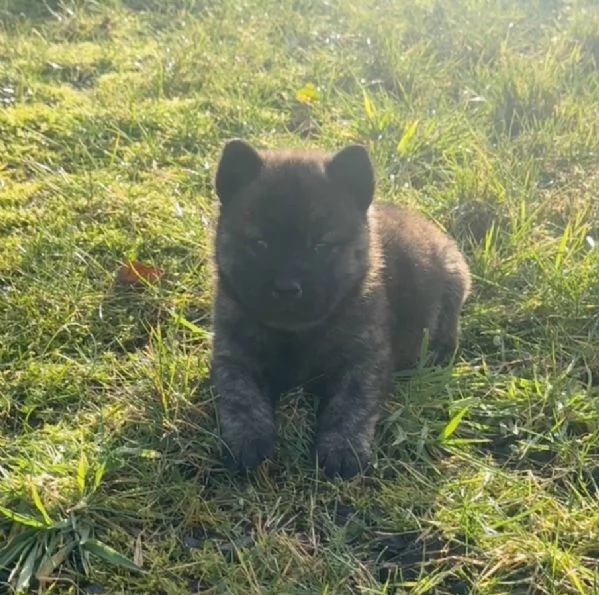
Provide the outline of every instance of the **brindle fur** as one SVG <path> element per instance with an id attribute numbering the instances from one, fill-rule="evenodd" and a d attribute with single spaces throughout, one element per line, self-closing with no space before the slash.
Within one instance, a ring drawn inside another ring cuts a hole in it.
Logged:
<path id="1" fill-rule="evenodd" d="M 440 364 L 449 360 L 458 345 L 458 317 L 470 290 L 469 269 L 455 242 L 420 214 L 391 204 L 373 203 L 374 173 L 367 151 L 354 144 L 332 155 L 314 151 L 257 151 L 241 139 L 226 143 L 214 181 L 221 205 L 215 244 L 217 283 L 214 310 L 213 378 L 219 396 L 218 407 L 225 458 L 231 469 L 251 469 L 273 454 L 277 435 L 274 411 L 279 395 L 302 384 L 320 397 L 315 452 L 326 475 L 348 478 L 360 472 L 369 462 L 374 432 L 383 401 L 389 393 L 393 371 L 413 368 L 420 356 L 424 332 L 428 328 L 430 350 Z"/>

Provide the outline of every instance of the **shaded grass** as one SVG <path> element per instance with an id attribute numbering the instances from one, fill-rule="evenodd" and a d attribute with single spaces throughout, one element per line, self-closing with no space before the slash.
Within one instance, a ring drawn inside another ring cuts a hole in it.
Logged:
<path id="1" fill-rule="evenodd" d="M 8 592 L 43 560 L 47 565 L 29 585 L 54 585 L 53 592 L 216 593 L 593 593 L 599 589 L 599 336 L 599 177 L 596 170 L 599 151 L 599 15 L 592 0 L 490 3 L 484 0 L 340 3 L 290 2 L 110 1 L 46 2 L 0 0 L 0 506 L 0 546 L 17 538 L 41 549 L 6 564 L 0 582 Z M 398 386 L 380 426 L 373 468 L 368 476 L 346 483 L 324 482 L 308 462 L 313 412 L 303 396 L 288 396 L 280 410 L 280 444 L 275 458 L 246 480 L 233 479 L 220 468 L 216 422 L 208 375 L 211 280 L 209 249 L 215 206 L 211 178 L 223 140 L 238 135 L 265 146 L 305 145 L 335 148 L 348 141 L 366 142 L 376 159 L 380 198 L 412 204 L 449 229 L 467 252 L 476 287 L 464 314 L 462 347 L 453 370 L 421 370 Z M 127 290 L 114 281 L 118 268 L 129 259 L 139 259 L 167 270 L 159 285 Z M 142 573 L 128 569 L 119 553 L 141 566 Z"/>

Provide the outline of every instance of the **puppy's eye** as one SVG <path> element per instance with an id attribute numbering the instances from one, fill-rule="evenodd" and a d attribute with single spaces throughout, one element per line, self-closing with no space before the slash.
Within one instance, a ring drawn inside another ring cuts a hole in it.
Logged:
<path id="1" fill-rule="evenodd" d="M 322 254 L 329 252 L 335 247 L 335 244 L 327 242 L 320 242 L 322 243 L 318 243 L 313 246 L 313 250 L 317 253 Z"/>
<path id="2" fill-rule="evenodd" d="M 259 251 L 264 250 L 268 248 L 268 244 L 263 240 L 260 238 L 253 238 L 249 240 L 249 241 L 251 248 L 257 251 Z"/>

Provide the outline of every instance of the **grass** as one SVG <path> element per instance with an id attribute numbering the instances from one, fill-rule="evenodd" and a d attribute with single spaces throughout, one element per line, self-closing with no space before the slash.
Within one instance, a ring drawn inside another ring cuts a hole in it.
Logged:
<path id="1" fill-rule="evenodd" d="M 594 0 L 429 0 L 397 1 L 225 0 L 221 2 L 137 0 L 0 0 L 0 592 L 104 593 L 441 594 L 599 594 L 599 254 L 599 63 L 599 15 Z M 224 139 L 240 135 L 262 146 L 304 145 L 337 148 L 351 140 L 367 144 L 376 159 L 380 199 L 412 204 L 450 230 L 466 251 L 474 275 L 474 293 L 464 313 L 462 346 L 452 370 L 418 370 L 410 380 L 400 383 L 380 425 L 374 467 L 368 476 L 349 482 L 325 482 L 308 461 L 312 412 L 297 395 L 286 398 L 281 409 L 281 441 L 276 457 L 243 482 L 221 470 L 212 392 L 207 384 L 211 287 L 210 236 L 216 210 L 211 178 Z M 132 288 L 115 281 L 120 265 L 134 258 L 166 271 L 160 282 Z"/>

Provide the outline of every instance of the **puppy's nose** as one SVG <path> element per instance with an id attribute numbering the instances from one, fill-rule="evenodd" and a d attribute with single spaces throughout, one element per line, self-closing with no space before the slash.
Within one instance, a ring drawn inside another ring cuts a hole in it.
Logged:
<path id="1" fill-rule="evenodd" d="M 273 296 L 278 299 L 297 300 L 302 297 L 302 288 L 300 282 L 295 279 L 283 278 L 285 279 L 279 279 L 274 282 L 273 289 Z"/>

